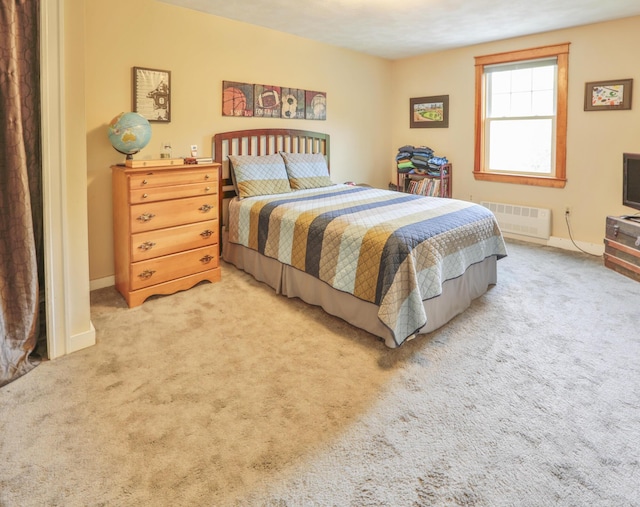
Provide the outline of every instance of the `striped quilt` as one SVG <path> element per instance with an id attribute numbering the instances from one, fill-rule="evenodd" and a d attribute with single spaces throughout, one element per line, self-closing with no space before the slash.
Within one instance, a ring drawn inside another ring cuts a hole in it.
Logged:
<path id="1" fill-rule="evenodd" d="M 314 276 L 335 288 L 377 305 L 379 318 L 392 331 L 396 344 L 400 345 L 428 321 L 422 301 L 441 295 L 444 281 L 461 276 L 470 266 L 494 255 L 500 258 L 506 256 L 506 248 L 494 215 L 483 206 L 459 200 L 425 197 L 391 191 L 343 185 L 304 190 L 278 195 L 253 197 L 232 201 L 229 208 L 229 241 L 255 250 Z"/>

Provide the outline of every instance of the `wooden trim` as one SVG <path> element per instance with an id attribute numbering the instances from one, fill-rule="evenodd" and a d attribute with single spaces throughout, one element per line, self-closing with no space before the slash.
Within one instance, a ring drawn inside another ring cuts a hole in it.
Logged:
<path id="1" fill-rule="evenodd" d="M 513 51 L 475 57 L 476 65 L 483 65 L 481 66 L 524 60 L 529 60 L 554 56 L 562 54 L 568 54 L 570 43 L 563 43 L 555 45 L 544 46 L 533 48 Z"/>
<path id="2" fill-rule="evenodd" d="M 549 187 L 558 188 L 563 188 L 566 184 L 566 179 L 561 179 L 549 177 L 545 177 L 514 174 L 510 174 L 490 172 L 476 171 L 474 169 L 474 176 L 476 180 L 497 182 Z"/>
<path id="3" fill-rule="evenodd" d="M 557 67 L 558 71 L 557 82 L 558 91 L 557 92 L 556 135 L 556 157 L 555 178 L 562 180 L 566 179 L 567 126 L 568 110 L 568 44 L 567 47 L 567 52 L 558 54 L 557 59 Z"/>
<path id="4" fill-rule="evenodd" d="M 560 44 L 475 57 L 475 113 L 474 165 L 473 172 L 475 180 L 522 184 L 558 188 L 564 188 L 566 184 L 566 159 L 567 147 L 566 143 L 568 108 L 568 56 L 570 43 Z M 557 79 L 557 101 L 555 151 L 555 171 L 553 176 L 542 176 L 515 174 L 507 174 L 488 171 L 484 169 L 485 109 L 484 66 L 489 65 L 525 60 L 530 60 L 553 56 L 557 57 L 558 74 Z"/>
<path id="5" fill-rule="evenodd" d="M 482 65 L 476 64 L 475 71 L 475 128 L 474 151 L 474 173 L 481 173 L 483 164 L 482 163 L 484 139 L 484 131 L 483 127 L 485 118 L 484 105 L 484 96 L 485 92 L 483 75 L 484 77 L 484 70 Z"/>

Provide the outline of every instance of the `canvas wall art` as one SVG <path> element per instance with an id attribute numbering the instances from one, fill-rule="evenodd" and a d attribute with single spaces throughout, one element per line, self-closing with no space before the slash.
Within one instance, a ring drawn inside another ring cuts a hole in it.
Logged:
<path id="1" fill-rule="evenodd" d="M 246 83 L 229 81 L 223 81 L 222 106 L 222 116 L 231 116 L 250 117 L 254 116 L 254 85 Z"/>
<path id="2" fill-rule="evenodd" d="M 223 81 L 222 92 L 222 116 L 228 116 L 319 120 L 326 120 L 327 110 L 327 92 L 314 91 L 274 85 L 255 84 L 232 81 Z"/>

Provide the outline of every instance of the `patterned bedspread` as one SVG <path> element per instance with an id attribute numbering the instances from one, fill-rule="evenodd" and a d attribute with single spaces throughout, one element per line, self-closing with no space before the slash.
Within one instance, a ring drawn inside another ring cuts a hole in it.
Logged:
<path id="1" fill-rule="evenodd" d="M 378 317 L 392 332 L 398 346 L 426 323 L 427 319 L 422 301 L 441 295 L 443 282 L 460 276 L 472 265 L 494 255 L 500 258 L 506 256 L 506 248 L 494 215 L 482 206 L 460 200 L 424 197 L 390 191 L 343 185 L 304 190 L 274 196 L 261 196 L 232 201 L 229 208 L 229 241 L 251 248 L 312 275 L 333 287 L 379 306 Z"/>

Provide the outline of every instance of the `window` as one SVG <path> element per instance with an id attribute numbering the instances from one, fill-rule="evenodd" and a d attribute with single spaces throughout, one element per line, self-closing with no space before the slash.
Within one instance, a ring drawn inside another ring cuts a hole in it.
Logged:
<path id="1" fill-rule="evenodd" d="M 568 43 L 526 50 L 476 57 L 476 126 L 474 175 L 476 179 L 564 188 L 566 181 L 566 151 Z"/>

